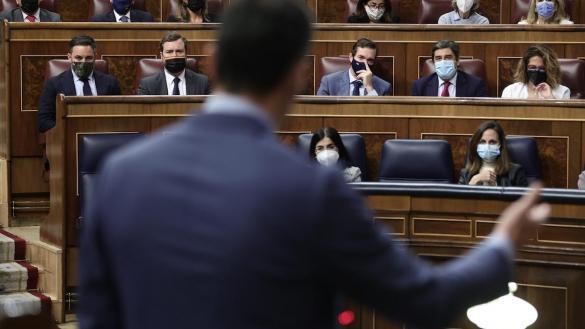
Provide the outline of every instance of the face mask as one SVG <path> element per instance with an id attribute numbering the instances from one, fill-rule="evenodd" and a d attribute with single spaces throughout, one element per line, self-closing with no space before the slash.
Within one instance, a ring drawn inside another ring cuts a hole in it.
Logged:
<path id="1" fill-rule="evenodd" d="M 543 1 L 536 4 L 536 10 L 539 16 L 544 18 L 547 19 L 551 18 L 554 15 L 555 11 L 555 6 L 554 2 L 550 1 Z"/>
<path id="2" fill-rule="evenodd" d="M 23 12 L 30 15 L 35 14 L 39 8 L 39 5 L 38 0 L 21 0 L 21 4 L 20 7 Z"/>
<path id="3" fill-rule="evenodd" d="M 337 163 L 337 162 L 339 158 L 339 154 L 337 151 L 333 150 L 323 150 L 316 155 L 317 161 L 322 165 L 327 166 L 331 166 Z"/>
<path id="4" fill-rule="evenodd" d="M 457 7 L 461 13 L 466 13 L 470 11 L 474 4 L 474 0 L 457 0 L 456 5 L 457 3 Z"/>
<path id="5" fill-rule="evenodd" d="M 72 62 L 72 69 L 75 74 L 81 79 L 86 79 L 90 76 L 94 69 L 94 62 Z"/>
<path id="6" fill-rule="evenodd" d="M 130 10 L 132 5 L 133 0 L 112 0 L 112 5 L 114 9 L 119 15 L 123 15 L 127 14 Z"/>
<path id="7" fill-rule="evenodd" d="M 480 157 L 481 158 L 486 161 L 491 161 L 496 159 L 500 154 L 500 146 L 498 145 L 482 144 L 478 144 L 477 148 L 477 152 Z"/>
<path id="8" fill-rule="evenodd" d="M 368 6 L 366 4 L 365 9 L 368 16 L 371 21 L 378 21 L 381 19 L 385 12 L 385 9 L 375 8 L 377 9 L 372 9 Z"/>
<path id="9" fill-rule="evenodd" d="M 185 69 L 186 65 L 186 60 L 185 56 L 180 58 L 173 58 L 165 60 L 165 68 L 171 73 L 176 74 L 181 72 Z"/>
<path id="10" fill-rule="evenodd" d="M 547 80 L 547 75 L 545 71 L 540 70 L 536 69 L 538 70 L 527 70 L 527 75 L 530 82 L 535 86 L 537 86 Z"/>
<path id="11" fill-rule="evenodd" d="M 195 12 L 199 11 L 205 7 L 205 0 L 189 0 L 188 3 L 184 3 L 184 6 L 188 8 L 190 10 L 194 12 Z"/>
<path id="12" fill-rule="evenodd" d="M 441 60 L 443 61 L 435 62 L 435 69 L 438 76 L 443 80 L 449 80 L 453 78 L 455 76 L 456 72 L 455 61 L 451 60 Z"/>

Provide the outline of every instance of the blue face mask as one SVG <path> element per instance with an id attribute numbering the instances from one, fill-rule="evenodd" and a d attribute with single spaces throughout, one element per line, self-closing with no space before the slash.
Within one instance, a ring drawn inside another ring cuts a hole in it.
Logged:
<path id="1" fill-rule="evenodd" d="M 112 3 L 113 8 L 119 15 L 123 15 L 127 14 L 130 10 L 133 2 L 133 0 L 113 0 Z"/>
<path id="2" fill-rule="evenodd" d="M 543 1 L 536 4 L 536 10 L 539 16 L 544 18 L 547 19 L 551 18 L 553 16 L 555 12 L 555 3 L 551 1 Z"/>
<path id="3" fill-rule="evenodd" d="M 489 161 L 495 160 L 496 158 L 500 156 L 500 145 L 484 144 L 478 144 L 477 148 L 477 152 L 480 157 L 484 160 Z"/>
<path id="4" fill-rule="evenodd" d="M 438 76 L 443 80 L 448 80 L 452 79 L 455 75 L 457 71 L 456 70 L 455 61 L 451 60 L 441 60 L 443 61 L 435 62 L 435 69 Z"/>

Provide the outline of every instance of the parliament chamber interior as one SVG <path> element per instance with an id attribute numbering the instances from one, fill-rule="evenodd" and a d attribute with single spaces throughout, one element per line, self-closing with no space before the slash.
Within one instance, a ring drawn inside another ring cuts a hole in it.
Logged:
<path id="1" fill-rule="evenodd" d="M 585 24 L 585 0 L 564 0 L 565 15 L 575 24 L 516 24 L 527 17 L 531 0 L 480 0 L 478 11 L 490 24 L 437 24 L 438 19 L 463 1 L 439 0 L 305 0 L 314 21 L 309 50 L 304 58 L 305 82 L 291 109 L 275 132 L 280 141 L 306 156 L 311 150 L 313 133 L 324 126 L 337 129 L 354 166 L 359 168 L 359 182 L 351 184 L 372 209 L 375 222 L 390 229 L 393 239 L 430 262 L 440 263 L 467 253 L 490 234 L 501 212 L 524 192 L 527 183 L 543 181 L 542 199 L 552 205 L 551 215 L 515 254 L 516 294 L 538 309 L 538 319 L 530 328 L 580 329 L 585 319 L 585 194 L 578 188 L 585 188 Z M 161 73 L 164 67 L 161 38 L 170 30 L 187 39 L 185 67 L 208 78 L 212 94 L 215 79 L 213 56 L 222 10 L 230 6 L 230 0 L 206 0 L 206 10 L 215 22 L 172 22 L 167 18 L 181 12 L 181 0 L 134 0 L 131 8 L 150 13 L 155 22 L 134 22 L 138 15 L 130 15 L 131 25 L 92 19 L 112 11 L 110 0 L 41 0 L 39 10 L 60 14 L 60 22 L 44 22 L 2 21 L 0 49 L 0 288 L 0 322 L 4 306 L 13 298 L 37 304 L 40 313 L 52 318 L 63 328 L 76 328 L 77 287 L 80 234 L 85 222 L 84 213 L 95 185 L 100 162 L 114 149 L 197 113 L 210 96 L 203 94 L 170 93 L 139 95 L 143 79 Z M 91 36 L 97 45 L 94 72 L 117 78 L 120 94 L 55 93 L 53 128 L 39 131 L 39 106 L 50 80 L 72 70 L 67 54 L 72 37 Z M 522 167 L 525 184 L 488 184 L 470 185 L 460 176 L 476 155 L 474 133 L 484 122 L 494 120 L 507 133 L 506 150 L 511 160 Z M 518 82 L 517 68 L 527 49 L 534 45 L 544 45 L 555 55 L 560 87 L 566 86 L 571 97 L 544 99 L 537 97 L 502 97 L 507 87 Z M 363 37 L 375 42 L 375 59 L 371 59 L 371 73 L 391 86 L 387 95 L 364 96 L 348 94 L 320 93 L 325 76 L 352 69 L 352 46 Z M 458 88 L 466 75 L 483 82 L 485 97 L 456 95 L 434 85 L 431 97 L 416 94 L 417 82 L 440 73 L 433 47 L 440 39 L 457 42 Z M 355 319 L 342 327 L 368 329 L 407 328 L 384 317 L 369 307 L 349 301 Z M 359 4 L 367 6 L 389 3 L 394 22 L 377 24 L 347 23 Z M 478 328 L 463 313 L 450 328 Z M 0 12 L 20 10 L 16 0 L 0 0 Z M 3 272 L 24 271 L 18 282 L 4 282 Z M 263 50 L 257 50 L 260 64 Z M 27 0 L 18 1 L 23 9 Z"/>

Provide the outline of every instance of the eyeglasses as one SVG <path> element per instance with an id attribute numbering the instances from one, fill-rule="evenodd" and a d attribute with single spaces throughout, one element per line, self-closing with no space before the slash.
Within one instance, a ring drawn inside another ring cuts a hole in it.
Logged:
<path id="1" fill-rule="evenodd" d="M 369 8 L 374 10 L 375 9 L 385 9 L 385 4 L 383 3 L 378 4 L 374 3 L 368 3 L 367 5 Z"/>

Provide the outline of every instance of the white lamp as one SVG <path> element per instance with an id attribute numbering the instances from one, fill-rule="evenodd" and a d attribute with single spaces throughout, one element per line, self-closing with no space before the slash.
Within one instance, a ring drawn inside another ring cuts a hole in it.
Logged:
<path id="1" fill-rule="evenodd" d="M 505 295 L 487 303 L 471 307 L 467 311 L 467 318 L 481 329 L 524 329 L 533 324 L 538 319 L 538 313 L 534 306 L 522 299 L 514 296 L 513 293 L 517 291 L 517 284 L 511 281 L 508 285 L 509 289 L 509 294 Z"/>

